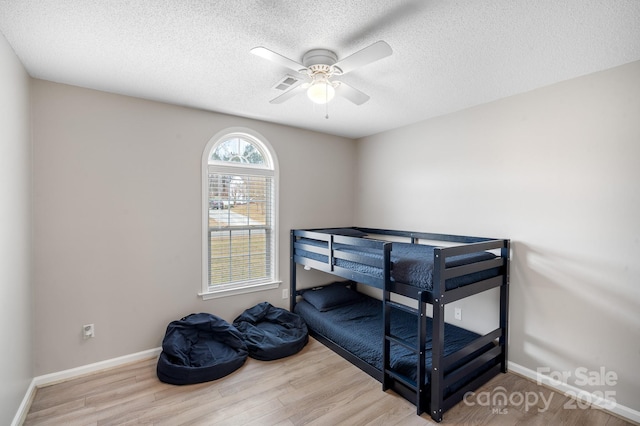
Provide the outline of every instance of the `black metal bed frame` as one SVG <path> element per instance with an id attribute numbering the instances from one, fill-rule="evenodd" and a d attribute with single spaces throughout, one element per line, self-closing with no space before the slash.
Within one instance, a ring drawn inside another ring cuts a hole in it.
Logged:
<path id="1" fill-rule="evenodd" d="M 440 422 L 444 412 L 462 400 L 465 393 L 475 390 L 500 372 L 507 373 L 508 333 L 508 307 L 510 240 L 452 235 L 353 227 L 344 229 L 360 231 L 366 234 L 406 239 L 417 244 L 421 240 L 444 242 L 457 245 L 434 248 L 433 287 L 431 291 L 391 280 L 391 241 L 324 233 L 319 230 L 292 230 L 290 236 L 290 310 L 293 311 L 298 297 L 301 293 L 296 287 L 297 264 L 339 276 L 352 282 L 372 286 L 382 290 L 384 333 L 382 357 L 383 370 L 379 370 L 317 332 L 310 330 L 311 335 L 337 353 L 382 383 L 383 391 L 391 389 L 416 405 L 417 414 L 427 411 L 435 421 Z M 499 327 L 475 340 L 457 352 L 444 357 L 444 309 L 447 304 L 495 288 L 500 288 L 500 304 Z M 393 336 L 390 331 L 391 314 L 394 309 L 409 311 L 417 315 L 418 341 L 414 347 Z M 417 354 L 417 381 L 413 382 L 393 371 L 390 366 L 390 347 L 395 344 L 401 345 Z M 498 276 L 447 290 L 445 280 L 497 267 L 501 271 Z M 455 267 L 446 267 L 446 261 L 448 257 L 492 250 L 500 253 L 496 258 Z M 337 258 L 383 269 L 382 277 L 373 276 L 335 265 Z M 427 304 L 433 305 L 432 328 L 432 367 L 428 372 L 425 368 L 427 323 Z M 378 259 L 334 249 L 334 244 L 379 249 L 382 256 Z M 453 371 L 445 373 L 450 366 L 492 342 L 497 342 L 493 348 L 472 359 Z M 391 294 L 398 294 L 419 301 L 417 309 L 391 301 Z M 299 255 L 300 249 L 327 257 L 327 261 L 323 262 Z M 464 386 L 445 396 L 445 388 L 465 380 Z M 306 244 L 307 239 L 325 242 L 327 247 Z M 425 385 L 425 376 L 431 373 L 431 380 Z"/>

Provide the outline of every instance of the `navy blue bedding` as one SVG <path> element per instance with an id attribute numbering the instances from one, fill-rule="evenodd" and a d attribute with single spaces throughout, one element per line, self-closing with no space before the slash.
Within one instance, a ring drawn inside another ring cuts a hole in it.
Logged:
<path id="1" fill-rule="evenodd" d="M 382 304 L 379 300 L 363 295 L 361 301 L 324 312 L 320 312 L 304 300 L 297 303 L 294 310 L 304 319 L 310 329 L 324 336 L 377 369 L 382 370 L 383 325 L 382 312 Z M 393 310 L 391 317 L 391 330 L 393 335 L 401 338 L 413 346 L 417 337 L 417 319 L 415 315 L 399 310 Z M 399 345 L 391 345 L 391 365 L 392 369 L 416 382 L 416 355 Z M 480 336 L 470 331 L 445 323 L 445 341 L 444 356 L 453 353 L 467 345 Z M 427 371 L 431 371 L 431 319 L 428 317 L 426 348 L 428 350 L 425 364 Z M 451 371 L 485 351 L 490 349 L 494 346 L 490 344 L 454 364 L 447 372 Z M 425 383 L 428 383 L 430 374 L 425 377 Z"/>
<path id="2" fill-rule="evenodd" d="M 429 291 L 433 290 L 433 263 L 435 246 L 396 242 L 392 242 L 391 260 L 392 264 L 391 275 L 392 281 L 407 284 Z M 499 275 L 499 267 L 486 270 L 446 280 L 445 286 L 448 290 Z M 493 259 L 497 256 L 489 252 L 480 252 L 450 257 L 446 261 L 446 267 L 460 266 L 480 261 Z M 383 269 L 351 261 L 335 258 L 335 265 L 379 278 L 383 278 Z M 333 244 L 334 250 L 357 254 L 375 259 L 382 260 L 383 256 L 381 250 L 364 247 L 353 246 L 342 244 Z M 294 254 L 325 263 L 329 262 L 327 256 L 300 249 L 296 249 Z M 326 248 L 327 242 L 305 238 L 298 241 L 306 244 Z"/>

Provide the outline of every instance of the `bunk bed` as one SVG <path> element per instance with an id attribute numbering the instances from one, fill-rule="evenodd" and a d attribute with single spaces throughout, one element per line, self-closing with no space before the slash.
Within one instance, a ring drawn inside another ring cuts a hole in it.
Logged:
<path id="1" fill-rule="evenodd" d="M 508 299 L 510 240 L 354 227 L 346 228 L 292 230 L 290 236 L 290 310 L 305 318 L 311 335 L 382 383 L 383 391 L 391 389 L 416 405 L 417 415 L 427 411 L 434 420 L 440 422 L 444 412 L 462 400 L 465 393 L 474 390 L 499 373 L 507 371 Z M 499 289 L 499 326 L 482 336 L 444 322 L 445 305 L 495 288 Z M 347 286 L 341 283 L 310 289 L 297 289 L 297 264 L 346 279 Z M 353 291 L 358 285 L 371 286 L 382 290 L 382 300 L 376 300 Z M 401 295 L 416 301 L 417 308 L 401 303 L 394 295 Z M 322 306 L 327 297 L 334 300 L 333 306 Z M 427 305 L 433 305 L 432 318 L 427 316 Z M 318 302 L 318 294 L 325 300 Z"/>

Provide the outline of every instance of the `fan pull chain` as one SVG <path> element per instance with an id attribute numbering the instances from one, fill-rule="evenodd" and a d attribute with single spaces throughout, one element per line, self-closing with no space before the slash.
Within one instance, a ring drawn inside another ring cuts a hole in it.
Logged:
<path id="1" fill-rule="evenodd" d="M 329 104 L 328 95 L 328 90 L 325 90 L 325 119 L 329 119 L 328 110 L 328 102 Z M 325 84 L 328 86 L 328 83 Z"/>

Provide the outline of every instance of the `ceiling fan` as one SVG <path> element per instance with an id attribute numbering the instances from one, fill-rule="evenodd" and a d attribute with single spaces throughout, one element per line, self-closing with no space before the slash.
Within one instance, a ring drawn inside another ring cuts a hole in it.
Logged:
<path id="1" fill-rule="evenodd" d="M 341 81 L 331 79 L 336 76 L 342 76 L 356 69 L 374 62 L 392 54 L 392 48 L 385 41 L 379 41 L 340 60 L 333 51 L 325 49 L 314 49 L 304 53 L 301 64 L 264 47 L 256 47 L 250 50 L 253 54 L 281 65 L 305 76 L 307 81 L 299 80 L 290 85 L 288 90 L 270 101 L 270 103 L 279 104 L 299 94 L 306 90 L 308 96 L 314 103 L 325 104 L 332 100 L 336 94 L 341 96 L 357 105 L 361 105 L 371 98 L 366 94 Z"/>

